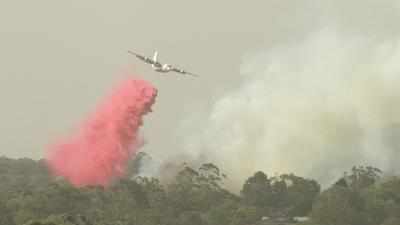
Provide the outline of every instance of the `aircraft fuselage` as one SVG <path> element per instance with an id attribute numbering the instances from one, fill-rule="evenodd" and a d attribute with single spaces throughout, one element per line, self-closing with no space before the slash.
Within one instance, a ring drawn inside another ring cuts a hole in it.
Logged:
<path id="1" fill-rule="evenodd" d="M 171 66 L 167 64 L 163 64 L 162 66 L 157 66 L 153 64 L 152 66 L 153 70 L 157 71 L 158 72 L 164 72 L 162 73 L 170 72 L 172 70 Z"/>
<path id="2" fill-rule="evenodd" d="M 158 60 L 158 53 L 159 52 L 155 51 L 153 57 L 151 58 L 141 55 L 131 51 L 128 51 L 129 53 L 134 55 L 139 59 L 143 61 L 148 64 L 151 64 L 152 69 L 157 72 L 165 73 L 173 71 L 178 73 L 190 75 L 194 76 L 198 76 L 194 74 L 186 71 L 182 69 L 176 68 L 175 66 L 168 64 L 161 64 Z"/>

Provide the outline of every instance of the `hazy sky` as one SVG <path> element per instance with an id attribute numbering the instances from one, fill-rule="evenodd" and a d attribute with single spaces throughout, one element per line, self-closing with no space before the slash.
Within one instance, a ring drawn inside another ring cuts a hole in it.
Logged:
<path id="1" fill-rule="evenodd" d="M 160 90 L 152 113 L 145 118 L 144 134 L 148 143 L 143 150 L 153 153 L 162 161 L 181 159 L 185 153 L 195 161 L 200 159 L 213 160 L 235 174 L 233 184 L 237 188 L 247 176 L 256 170 L 271 172 L 294 172 L 329 182 L 354 164 L 367 163 L 392 171 L 400 171 L 396 158 L 400 157 L 398 133 L 400 92 L 400 40 L 400 3 L 396 0 L 308 0 L 218 1 L 213 0 L 191 1 L 112 1 L 8 1 L 0 0 L 0 96 L 1 106 L 0 129 L 0 156 L 40 158 L 47 143 L 74 129 L 78 122 L 94 109 L 97 102 L 107 94 L 113 84 L 123 76 L 123 71 L 129 71 L 153 83 Z M 202 76 L 198 78 L 158 74 L 127 53 L 128 49 L 150 55 L 157 49 L 163 62 L 175 64 Z"/>
<path id="2" fill-rule="evenodd" d="M 252 3 L 225 1 L 180 1 L 176 0 L 164 1 L 52 1 L 48 0 L 34 1 L 9 1 L 1 0 L 0 15 L 0 91 L 1 110 L 0 125 L 0 154 L 12 157 L 42 157 L 43 148 L 48 142 L 71 129 L 94 108 L 97 101 L 106 94 L 113 83 L 121 77 L 121 71 L 128 69 L 151 82 L 160 90 L 153 114 L 146 116 L 145 133 L 150 144 L 145 148 L 175 148 L 170 134 L 179 120 L 192 110 L 206 109 L 222 92 L 240 83 L 239 66 L 243 55 L 267 42 L 273 42 L 283 38 L 291 39 L 296 30 L 302 30 L 306 24 L 313 23 L 312 10 L 309 16 L 304 18 L 304 11 L 309 10 L 303 1 L 291 1 L 285 4 L 280 1 L 256 1 Z M 176 75 L 162 76 L 154 72 L 125 52 L 129 49 L 151 55 L 154 49 L 160 50 L 160 59 L 180 65 L 185 69 L 201 74 L 201 78 L 181 77 Z"/>

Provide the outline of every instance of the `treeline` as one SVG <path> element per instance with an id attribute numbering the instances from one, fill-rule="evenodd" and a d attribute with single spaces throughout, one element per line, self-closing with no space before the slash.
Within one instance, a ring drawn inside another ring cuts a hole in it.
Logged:
<path id="1" fill-rule="evenodd" d="M 157 179 L 141 177 L 117 180 L 111 188 L 94 187 L 74 188 L 63 180 L 50 177 L 43 161 L 36 161 L 29 159 L 10 159 L 0 156 L 0 225 L 243 225 L 262 224 L 261 217 L 297 217 L 308 216 L 312 219 L 302 224 L 311 225 L 400 225 L 400 179 L 396 177 L 384 177 L 379 169 L 368 167 L 355 167 L 339 178 L 337 182 L 322 192 L 320 186 L 316 181 L 291 174 L 285 174 L 270 177 L 261 171 L 257 172 L 246 180 L 239 195 L 234 194 L 223 188 L 225 176 L 216 165 L 208 163 L 194 169 L 185 165 L 170 183 L 163 185 Z M 130 168 L 131 175 L 137 172 L 137 161 Z"/>

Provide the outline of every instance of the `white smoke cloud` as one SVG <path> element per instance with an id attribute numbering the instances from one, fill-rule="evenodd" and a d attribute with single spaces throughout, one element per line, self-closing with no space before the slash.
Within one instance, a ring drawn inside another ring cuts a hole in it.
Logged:
<path id="1" fill-rule="evenodd" d="M 396 40 L 378 41 L 364 36 L 346 35 L 331 29 L 324 29 L 314 33 L 301 43 L 281 46 L 256 53 L 251 57 L 245 58 L 240 72 L 248 79 L 239 89 L 227 94 L 216 102 L 209 116 L 204 120 L 193 122 L 192 137 L 185 139 L 184 148 L 190 158 L 195 159 L 201 156 L 218 164 L 230 175 L 232 188 L 237 189 L 247 177 L 257 170 L 262 170 L 269 174 L 294 172 L 299 175 L 315 178 L 324 184 L 331 182 L 354 165 L 367 164 L 386 170 L 397 170 L 399 166 L 395 160 L 400 154 L 396 146 L 396 138 L 400 138 L 392 135 L 400 121 L 400 42 Z"/>
<path id="2" fill-rule="evenodd" d="M 217 100 L 210 111 L 204 114 L 196 114 L 184 120 L 178 134 L 182 143 L 181 151 L 177 151 L 164 161 L 169 163 L 178 159 L 195 162 L 213 161 L 228 174 L 230 187 L 234 190 L 239 190 L 245 179 L 259 169 L 270 175 L 277 173 L 291 173 L 316 179 L 324 185 L 328 185 L 353 166 L 363 164 L 374 166 L 390 172 L 399 172 L 400 140 L 400 28 L 398 24 L 400 17 L 399 4 L 395 1 L 375 1 L 371 0 L 333 1 L 328 0 L 316 3 L 311 12 L 320 11 L 319 22 L 292 35 L 300 38 L 296 40 L 285 37 L 277 46 L 275 41 L 264 49 L 244 55 L 240 71 L 245 81 L 241 86 Z M 305 13 L 303 21 L 308 21 L 307 10 L 298 10 Z M 271 34 L 276 40 L 277 34 Z M 296 14 L 297 19 L 302 17 Z"/>

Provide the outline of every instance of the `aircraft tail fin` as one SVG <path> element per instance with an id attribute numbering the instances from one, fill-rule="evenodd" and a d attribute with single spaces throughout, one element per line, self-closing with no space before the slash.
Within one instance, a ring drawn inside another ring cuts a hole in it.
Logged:
<path id="1" fill-rule="evenodd" d="M 157 61 L 158 55 L 158 51 L 155 51 L 153 57 L 153 59 L 156 63 Z"/>

